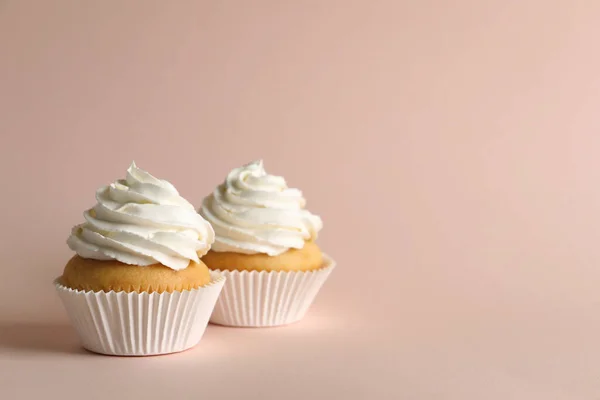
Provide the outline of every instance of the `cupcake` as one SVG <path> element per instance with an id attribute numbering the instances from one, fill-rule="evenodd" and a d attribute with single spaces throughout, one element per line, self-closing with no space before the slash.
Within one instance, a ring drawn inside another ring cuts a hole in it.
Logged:
<path id="1" fill-rule="evenodd" d="M 262 161 L 256 161 L 231 171 L 224 182 L 203 200 L 199 213 L 212 225 L 215 232 L 215 241 L 210 251 L 201 260 L 212 270 L 226 277 L 224 288 L 211 318 L 211 322 L 227 326 L 258 327 L 283 325 L 301 320 L 323 284 L 334 267 L 334 261 L 321 252 L 315 241 L 322 226 L 321 219 L 304 208 L 306 202 L 300 190 L 288 187 L 283 177 L 266 174 Z"/>
<path id="2" fill-rule="evenodd" d="M 193 206 L 180 195 L 173 185 L 138 168 L 132 163 L 125 178 L 100 188 L 96 193 L 97 205 L 84 212 L 85 222 L 74 227 L 67 241 L 68 246 L 76 253 L 67 264 L 61 277 L 56 279 L 55 286 L 85 349 L 102 354 L 138 356 L 164 354 L 182 351 L 192 347 L 200 341 L 225 280 L 217 273 L 211 273 L 200 257 L 206 254 L 214 240 L 214 232 L 209 223 L 197 214 Z"/>

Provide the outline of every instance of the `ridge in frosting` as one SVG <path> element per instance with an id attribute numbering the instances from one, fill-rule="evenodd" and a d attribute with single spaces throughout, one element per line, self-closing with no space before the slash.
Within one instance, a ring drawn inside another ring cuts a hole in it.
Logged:
<path id="1" fill-rule="evenodd" d="M 80 256 L 84 258 L 100 260 L 115 260 L 128 264 L 144 266 L 160 263 L 174 270 L 185 269 L 191 261 L 198 262 L 200 257 L 207 253 L 214 240 L 214 232 L 210 224 L 199 215 L 191 204 L 180 195 L 173 185 L 165 180 L 159 179 L 139 168 L 132 162 L 127 171 L 126 178 L 112 183 L 97 190 L 96 195 L 97 204 L 92 208 L 84 212 L 85 222 L 74 227 L 67 241 L 68 246 Z"/>
<path id="2" fill-rule="evenodd" d="M 215 241 L 211 250 L 219 252 L 232 252 L 250 254 L 263 253 L 273 256 L 281 254 L 292 248 L 301 249 L 306 240 L 315 240 L 323 225 L 320 218 L 304 209 L 306 202 L 300 190 L 288 187 L 283 177 L 271 175 L 265 171 L 262 159 L 232 170 L 224 182 L 215 189 L 213 193 L 206 197 L 199 212 L 213 226 L 215 233 Z"/>

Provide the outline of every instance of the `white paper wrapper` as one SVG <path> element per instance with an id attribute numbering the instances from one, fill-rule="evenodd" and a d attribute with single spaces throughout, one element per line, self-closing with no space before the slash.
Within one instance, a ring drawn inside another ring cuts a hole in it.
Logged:
<path id="1" fill-rule="evenodd" d="M 312 303 L 318 292 L 335 266 L 335 262 L 324 254 L 324 267 L 318 270 L 302 272 L 254 271 L 216 271 L 224 276 L 226 280 L 224 287 L 209 322 L 221 325 L 241 327 L 267 327 L 288 324 L 301 320 Z"/>
<path id="2" fill-rule="evenodd" d="M 179 352 L 195 346 L 203 335 L 212 311 L 226 279 L 218 273 L 212 273 L 213 280 L 209 285 L 196 289 L 170 293 L 99 292 L 73 290 L 55 281 L 56 289 L 77 332 L 84 348 L 97 353 L 124 356 L 147 356 Z"/>

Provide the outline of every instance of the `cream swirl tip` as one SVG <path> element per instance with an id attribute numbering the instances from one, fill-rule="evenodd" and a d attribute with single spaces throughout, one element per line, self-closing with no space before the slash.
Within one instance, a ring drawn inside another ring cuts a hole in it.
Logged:
<path id="1" fill-rule="evenodd" d="M 215 232 L 215 241 L 211 250 L 219 252 L 233 252 L 249 254 L 264 253 L 274 257 L 292 248 L 301 249 L 306 240 L 314 240 L 323 226 L 321 218 L 304 209 L 306 202 L 300 190 L 288 187 L 283 177 L 271 175 L 265 171 L 262 159 L 232 170 L 224 182 L 215 189 L 213 193 L 205 198 L 199 211 L 202 216 L 211 223 Z"/>
<path id="2" fill-rule="evenodd" d="M 112 183 L 97 190 L 96 195 L 97 204 L 92 208 L 84 212 L 85 222 L 74 227 L 67 241 L 68 246 L 81 257 L 99 260 L 116 260 L 127 264 L 145 266 L 160 263 L 174 270 L 185 269 L 191 261 L 198 262 L 200 257 L 207 253 L 214 240 L 214 232 L 210 224 L 197 213 L 192 205 L 180 195 L 173 185 L 165 180 L 159 179 L 139 168 L 133 162 L 127 171 L 126 178 Z"/>

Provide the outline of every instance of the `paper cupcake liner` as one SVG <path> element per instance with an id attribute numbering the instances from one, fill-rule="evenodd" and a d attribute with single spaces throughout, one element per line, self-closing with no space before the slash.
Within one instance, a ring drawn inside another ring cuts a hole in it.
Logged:
<path id="1" fill-rule="evenodd" d="M 302 319 L 319 291 L 335 266 L 335 262 L 324 254 L 324 268 L 312 271 L 259 271 L 216 271 L 226 278 L 225 284 L 209 322 L 221 325 L 240 327 L 268 327 L 289 324 Z"/>
<path id="2" fill-rule="evenodd" d="M 226 279 L 217 273 L 213 273 L 211 284 L 192 290 L 157 293 L 113 292 L 101 292 L 73 290 L 55 281 L 56 288 L 72 323 L 78 334 L 84 348 L 97 353 L 124 356 L 147 356 L 179 352 L 193 347 L 199 342 L 203 335 L 216 302 Z"/>

